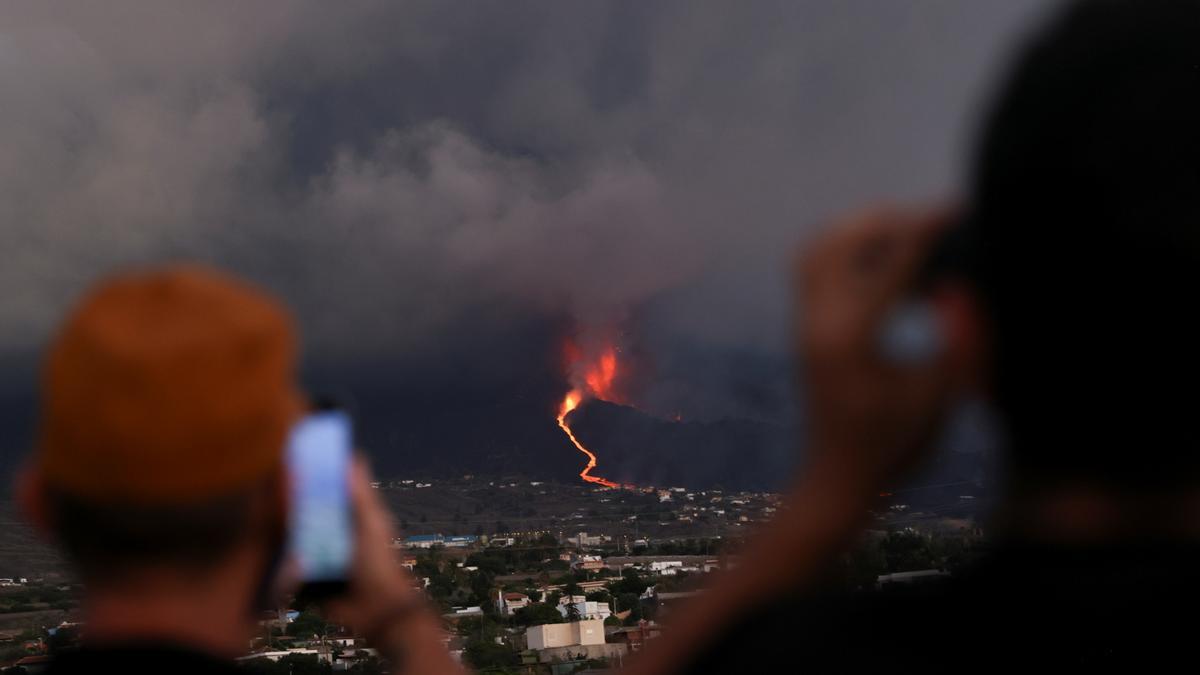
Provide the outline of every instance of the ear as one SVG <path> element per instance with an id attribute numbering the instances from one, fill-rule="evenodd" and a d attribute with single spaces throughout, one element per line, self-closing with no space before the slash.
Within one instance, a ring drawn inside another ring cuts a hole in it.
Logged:
<path id="1" fill-rule="evenodd" d="M 291 498 L 292 490 L 291 475 L 287 468 L 286 463 L 281 463 L 276 474 L 274 503 L 278 517 L 285 528 L 289 519 L 291 507 Z"/>
<path id="2" fill-rule="evenodd" d="M 260 521 L 272 528 L 286 527 L 290 505 L 290 478 L 285 466 L 281 464 L 265 481 L 256 507 L 259 512 Z"/>
<path id="3" fill-rule="evenodd" d="M 950 368 L 954 374 L 953 385 L 962 393 L 987 393 L 991 350 L 986 316 L 978 297 L 968 284 L 957 281 L 948 281 L 935 287 L 930 296 L 943 328 Z"/>
<path id="4" fill-rule="evenodd" d="M 44 476 L 40 470 L 32 460 L 27 460 L 16 473 L 14 477 L 14 495 L 17 507 L 25 520 L 35 528 L 41 536 L 47 539 L 52 538 L 54 520 Z"/>

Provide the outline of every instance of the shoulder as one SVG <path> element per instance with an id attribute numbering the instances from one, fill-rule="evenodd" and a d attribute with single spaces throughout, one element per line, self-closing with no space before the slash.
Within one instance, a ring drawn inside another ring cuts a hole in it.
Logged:
<path id="1" fill-rule="evenodd" d="M 872 591 L 852 592 L 825 591 L 780 597 L 739 617 L 727 617 L 728 630 L 700 653 L 684 672 L 740 672 L 779 663 L 812 666 L 835 672 L 886 666 L 894 670 L 927 669 L 932 665 L 1047 665 L 1146 664 L 1155 660 L 1187 657 L 1192 623 L 1177 620 L 1178 611 L 1200 603 L 1200 590 L 1188 581 L 1200 560 L 1200 549 L 1169 547 L 1130 547 L 1108 550 L 1078 550 L 1007 546 L 953 577 L 931 575 L 926 579 L 904 579 Z"/>
<path id="2" fill-rule="evenodd" d="M 885 663 L 893 667 L 921 659 L 927 652 L 913 647 L 934 639 L 958 643 L 954 636 L 963 624 L 963 618 L 955 606 L 958 596 L 952 589 L 955 585 L 948 579 L 935 579 L 916 584 L 888 586 L 876 591 L 824 591 L 792 595 L 784 595 L 733 620 L 728 631 L 700 654 L 686 672 L 737 672 L 770 663 L 792 663 L 811 667 L 834 666 L 833 671 L 863 668 Z"/>
<path id="3" fill-rule="evenodd" d="M 147 644 L 105 647 L 86 647 L 54 656 L 45 675 L 70 675 L 101 672 L 117 672 L 129 675 L 144 673 L 169 673 L 173 675 L 230 675 L 241 672 L 233 662 L 215 657 L 198 651 L 167 645 Z"/>

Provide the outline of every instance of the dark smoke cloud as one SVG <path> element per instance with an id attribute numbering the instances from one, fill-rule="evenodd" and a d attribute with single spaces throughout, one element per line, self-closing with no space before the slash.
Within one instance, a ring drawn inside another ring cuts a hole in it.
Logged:
<path id="1" fill-rule="evenodd" d="M 394 378 L 425 387 L 451 372 L 460 385 L 512 386 L 522 363 L 570 330 L 624 330 L 625 346 L 659 376 L 637 378 L 638 394 L 654 409 L 713 417 L 786 407 L 786 263 L 793 245 L 828 213 L 866 198 L 952 192 L 979 97 L 1011 41 L 1048 3 L 1032 1 L 841 2 L 664 3 L 460 3 L 191 2 L 7 3 L 0 7 L 0 270 L 0 353 L 8 360 L 35 355 L 70 302 L 94 278 L 118 266 L 177 258 L 203 259 L 235 270 L 272 287 L 296 308 L 305 332 L 310 368 L 394 363 Z M 520 343 L 499 337 L 539 320 L 548 338 Z"/>

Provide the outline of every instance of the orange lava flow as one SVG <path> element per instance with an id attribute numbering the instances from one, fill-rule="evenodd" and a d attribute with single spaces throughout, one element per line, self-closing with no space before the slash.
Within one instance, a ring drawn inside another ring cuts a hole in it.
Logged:
<path id="1" fill-rule="evenodd" d="M 620 487 L 620 485 L 598 476 L 593 476 L 589 473 L 597 466 L 597 459 L 594 453 L 587 449 L 576 437 L 566 421 L 566 416 L 578 406 L 583 398 L 579 390 L 571 390 L 564 398 L 557 418 L 557 422 L 577 449 L 588 457 L 587 465 L 579 474 L 583 480 L 612 488 Z"/>

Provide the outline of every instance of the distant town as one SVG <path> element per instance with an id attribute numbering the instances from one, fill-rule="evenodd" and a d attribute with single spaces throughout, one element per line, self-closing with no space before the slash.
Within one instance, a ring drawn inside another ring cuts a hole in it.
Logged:
<path id="1" fill-rule="evenodd" d="M 670 627 L 670 613 L 690 597 L 704 592 L 714 574 L 738 574 L 738 548 L 747 535 L 782 508 L 780 494 L 659 487 L 616 488 L 515 477 L 464 476 L 451 479 L 394 478 L 373 484 L 392 510 L 403 536 L 392 542 L 398 562 L 443 614 L 446 648 L 470 667 L 500 673 L 571 673 L 615 667 Z M 908 503 L 904 492 L 881 495 L 874 524 L 831 582 L 867 593 L 889 584 L 912 584 L 952 573 L 988 546 L 975 516 L 978 485 L 933 486 L 960 493 L 940 504 Z M 5 553 L 0 563 L 0 635 L 0 664 L 6 673 L 37 675 L 57 649 L 69 649 L 85 629 L 76 602 L 78 587 L 63 562 L 19 525 L 5 504 Z M 350 629 L 327 622 L 316 607 L 290 606 L 260 618 L 261 634 L 248 645 L 241 662 L 250 673 L 387 673 L 387 664 Z"/>

